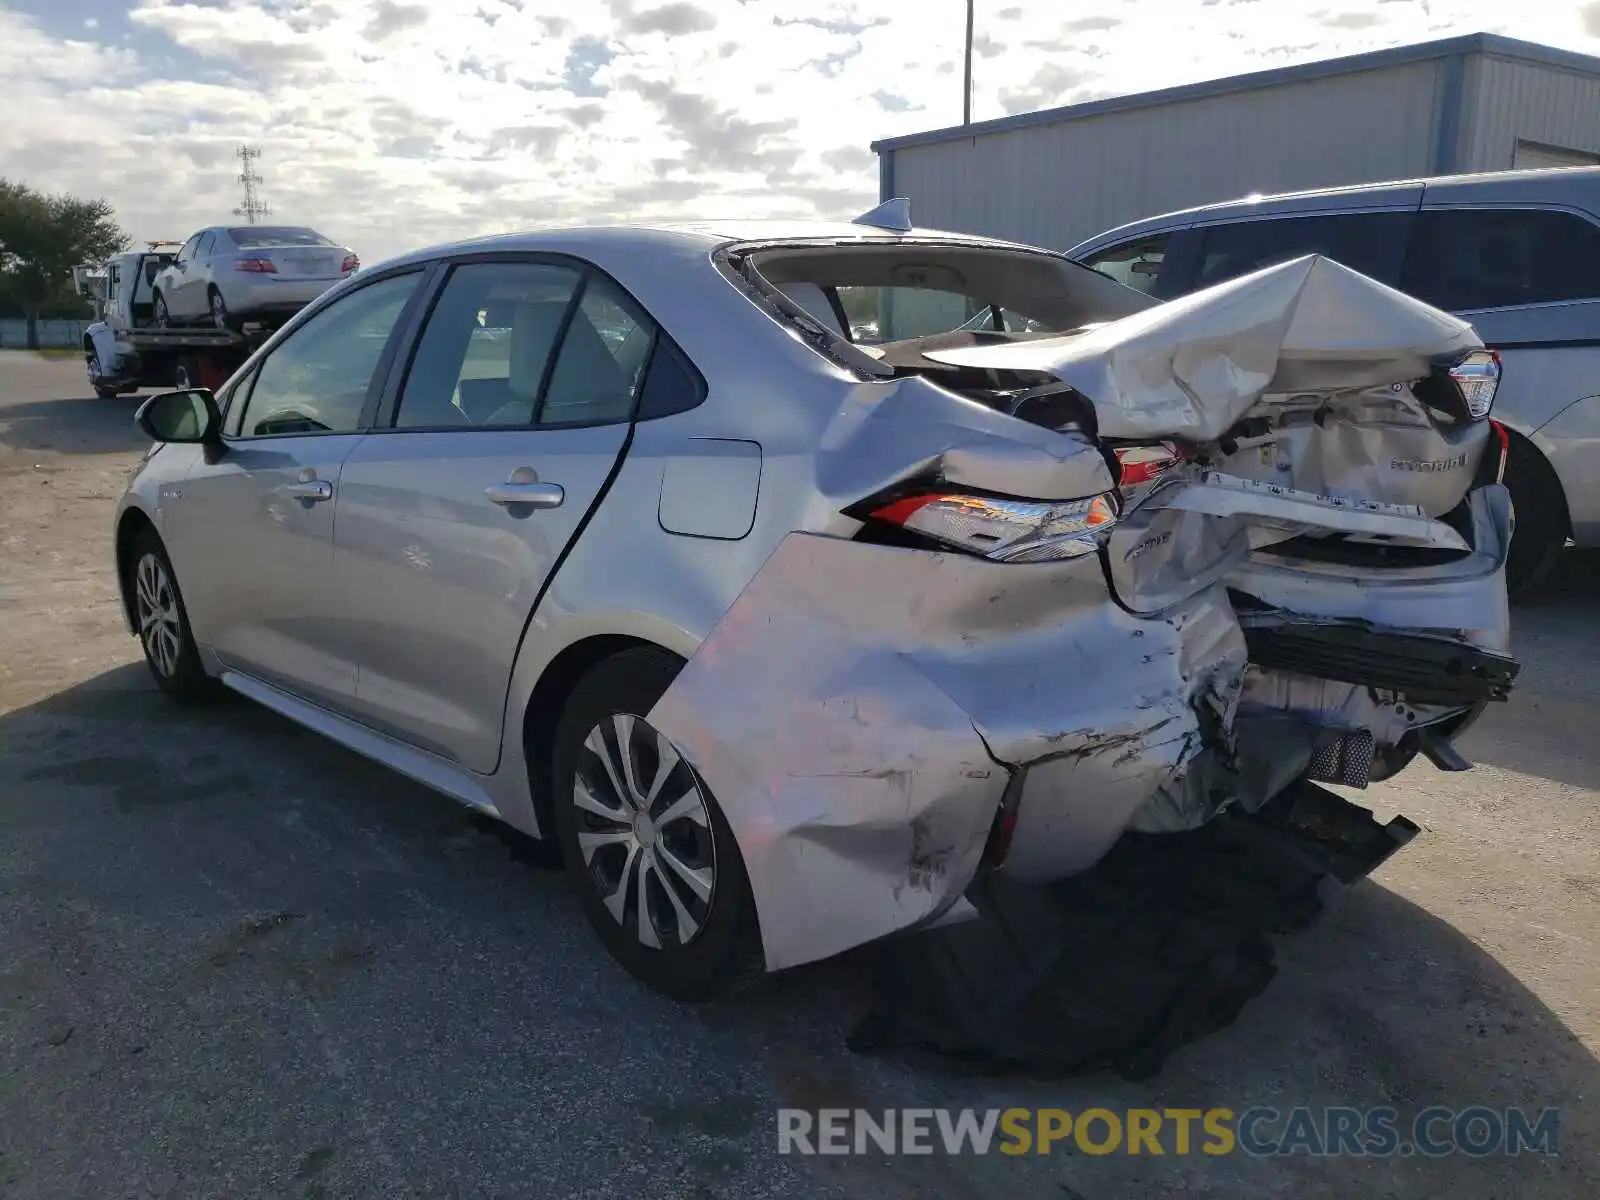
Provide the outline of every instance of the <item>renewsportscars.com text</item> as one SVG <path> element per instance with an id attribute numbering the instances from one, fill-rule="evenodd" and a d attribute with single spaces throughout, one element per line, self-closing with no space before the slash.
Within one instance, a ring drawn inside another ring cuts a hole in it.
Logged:
<path id="1" fill-rule="evenodd" d="M 1405 1116 L 1393 1108 L 1311 1107 L 1230 1109 L 1086 1109 L 1076 1113 L 1059 1108 L 965 1109 L 779 1109 L 778 1148 L 782 1154 L 1047 1154 L 1060 1150 L 1095 1155 L 1284 1155 L 1378 1157 L 1411 1156 L 1559 1154 L 1560 1112 L 1556 1109 L 1493 1108 L 1479 1105 L 1458 1109 L 1436 1106 Z"/>

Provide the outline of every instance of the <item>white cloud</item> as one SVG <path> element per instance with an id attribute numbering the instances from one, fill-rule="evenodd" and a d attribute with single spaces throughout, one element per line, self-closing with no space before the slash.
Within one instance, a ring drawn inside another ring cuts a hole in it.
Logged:
<path id="1" fill-rule="evenodd" d="M 357 247 L 368 261 L 427 242 L 549 222 L 682 215 L 853 215 L 876 200 L 872 139 L 960 121 L 963 0 L 607 0 L 585 7 L 557 0 L 141 0 L 127 18 L 90 18 L 72 37 L 51 36 L 37 19 L 0 7 L 0 82 L 8 112 L 0 127 L 0 174 L 48 188 L 108 196 L 135 237 L 178 237 L 226 216 L 239 200 L 234 149 L 243 140 L 262 147 L 263 193 L 281 220 L 306 221 Z M 1022 1 L 979 8 L 973 115 L 976 119 L 1483 29 L 1600 52 L 1600 0 L 1549 0 L 1532 15 L 1495 0 L 1101 0 L 1093 6 Z"/>

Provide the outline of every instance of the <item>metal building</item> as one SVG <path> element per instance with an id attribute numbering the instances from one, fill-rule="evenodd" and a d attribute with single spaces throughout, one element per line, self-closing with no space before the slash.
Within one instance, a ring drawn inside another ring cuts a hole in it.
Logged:
<path id="1" fill-rule="evenodd" d="M 1600 164 L 1600 58 L 1488 34 L 1476 34 L 876 141 L 882 197 L 909 196 L 917 225 L 976 233 L 1063 249 L 1109 227 L 1160 213 L 1262 193 L 1473 171 Z"/>

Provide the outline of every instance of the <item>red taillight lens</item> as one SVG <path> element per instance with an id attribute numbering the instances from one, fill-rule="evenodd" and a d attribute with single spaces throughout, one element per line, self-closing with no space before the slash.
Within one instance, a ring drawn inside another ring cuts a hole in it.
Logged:
<path id="1" fill-rule="evenodd" d="M 1038 502 L 943 491 L 905 496 L 870 511 L 869 518 L 902 528 L 937 543 L 999 561 L 1038 562 L 1068 559 L 1094 552 L 1119 517 L 1114 493 L 1077 501 Z"/>
<path id="2" fill-rule="evenodd" d="M 1152 482 L 1168 470 L 1185 462 L 1185 456 L 1179 447 L 1172 443 L 1159 443 L 1152 445 L 1126 446 L 1114 451 L 1120 466 L 1120 487 L 1124 489 L 1134 488 Z"/>
<path id="3" fill-rule="evenodd" d="M 351 273 L 360 269 L 360 261 L 357 255 L 351 254 L 345 257 L 341 269 L 341 273 Z"/>
<path id="4" fill-rule="evenodd" d="M 241 272 L 265 274 L 270 273 L 276 273 L 276 267 L 270 260 L 263 258 L 248 258 L 237 261 L 234 269 Z"/>

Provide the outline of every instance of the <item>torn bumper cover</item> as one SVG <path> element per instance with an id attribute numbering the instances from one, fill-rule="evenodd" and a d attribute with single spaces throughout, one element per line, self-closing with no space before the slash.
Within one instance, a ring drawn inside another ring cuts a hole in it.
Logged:
<path id="1" fill-rule="evenodd" d="M 675 742 L 714 793 L 745 859 L 770 971 L 817 960 L 882 937 L 972 915 L 965 893 L 982 870 L 1033 883 L 1085 873 L 1124 835 L 1199 829 L 1227 808 L 1254 813 L 1302 779 L 1361 784 L 1397 771 L 1421 744 L 1437 749 L 1483 702 L 1504 697 L 1514 675 L 1504 581 L 1511 515 L 1503 487 L 1471 489 L 1487 426 L 1458 393 L 1460 416 L 1436 416 L 1423 386 L 1450 358 L 1482 347 L 1468 325 L 1323 259 L 1307 258 L 1102 326 L 1083 336 L 932 352 L 975 369 L 1051 373 L 1092 402 L 1100 427 L 1046 430 L 960 399 L 920 377 L 884 384 L 881 403 L 844 404 L 817 457 L 817 492 L 841 513 L 897 484 L 958 483 L 981 494 L 1075 501 L 1117 486 L 1098 438 L 1179 438 L 1190 459 L 1123 497 L 1089 553 L 1053 561 L 997 561 L 977 549 L 940 551 L 850 540 L 855 520 L 784 538 L 651 712 L 652 723 Z M 1401 565 L 1340 562 L 1297 553 L 1295 538 L 1403 550 Z M 1246 447 L 1241 422 L 1261 424 Z"/>
<path id="2" fill-rule="evenodd" d="M 1154 793 L 1169 786 L 1203 747 L 1203 724 L 1228 727 L 1246 663 L 1246 644 L 1223 589 L 1214 587 L 1154 621 L 1129 615 L 1109 599 L 1098 558 L 1024 566 L 793 533 L 782 543 L 659 702 L 649 719 L 686 754 L 715 794 L 744 857 L 758 909 L 770 971 L 820 959 L 893 932 L 926 925 L 956 906 L 977 871 L 1003 802 L 1014 806 L 1016 822 L 1005 870 L 1024 878 L 1057 878 L 1088 867 L 1105 852 Z"/>

